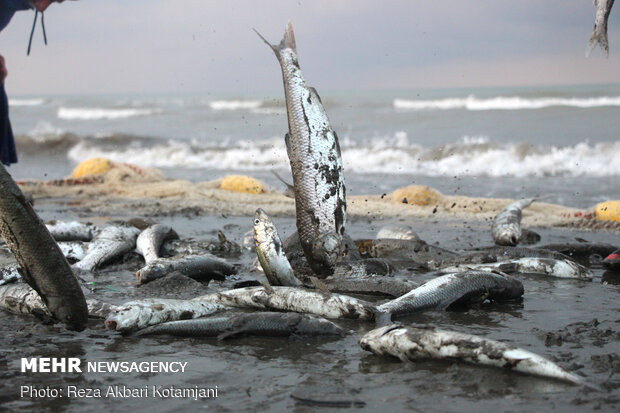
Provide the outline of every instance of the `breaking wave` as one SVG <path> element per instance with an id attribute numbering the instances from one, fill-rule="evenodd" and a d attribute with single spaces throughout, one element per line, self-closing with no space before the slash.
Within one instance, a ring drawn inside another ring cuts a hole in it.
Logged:
<path id="1" fill-rule="evenodd" d="M 140 116 L 147 116 L 159 113 L 161 113 L 162 109 L 148 108 L 121 108 L 117 109 L 97 108 L 76 108 L 60 107 L 57 112 L 57 117 L 66 120 L 100 120 L 119 119 Z"/>
<path id="2" fill-rule="evenodd" d="M 538 146 L 525 143 L 497 144 L 483 136 L 465 137 L 454 143 L 433 147 L 425 147 L 410 143 L 405 132 L 399 132 L 391 136 L 370 139 L 362 143 L 355 142 L 346 136 L 340 139 L 345 170 L 356 173 L 406 174 L 441 177 L 468 176 L 509 177 L 554 176 L 620 176 L 620 141 L 614 142 L 591 144 L 584 142 L 571 146 Z M 257 141 L 247 141 L 207 143 L 197 141 L 161 140 L 120 135 L 114 135 L 103 138 L 78 138 L 74 135 L 63 134 L 72 143 L 67 151 L 68 158 L 76 162 L 93 157 L 106 157 L 116 161 L 135 163 L 142 166 L 247 171 L 285 169 L 290 167 L 284 143 L 281 137 Z M 58 136 L 53 146 L 59 147 Z"/>
<path id="3" fill-rule="evenodd" d="M 463 98 L 449 98 L 433 100 L 419 100 L 393 99 L 393 108 L 400 110 L 409 110 L 413 111 L 424 110 L 443 110 L 464 109 L 472 111 L 495 110 L 518 110 L 537 109 L 558 106 L 581 108 L 592 108 L 610 106 L 620 106 L 620 96 L 612 97 L 568 98 L 558 98 L 550 97 L 538 98 L 510 97 L 478 98 L 473 95 Z"/>
<path id="4" fill-rule="evenodd" d="M 245 110 L 256 109 L 260 107 L 264 103 L 260 100 L 215 100 L 217 101 L 212 101 L 208 104 L 212 110 Z"/>
<path id="5" fill-rule="evenodd" d="M 45 99 L 40 98 L 28 99 L 15 99 L 11 98 L 13 99 L 9 99 L 9 106 L 38 106 L 42 105 L 46 102 Z"/>

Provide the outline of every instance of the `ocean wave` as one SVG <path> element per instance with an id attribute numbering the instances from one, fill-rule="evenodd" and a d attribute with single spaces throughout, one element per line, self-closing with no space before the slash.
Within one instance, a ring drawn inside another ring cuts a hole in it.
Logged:
<path id="1" fill-rule="evenodd" d="M 119 119 L 140 116 L 147 116 L 159 113 L 161 113 L 162 109 L 148 108 L 121 108 L 117 109 L 99 108 L 77 108 L 59 107 L 57 114 L 58 118 L 66 120 L 102 120 Z"/>
<path id="2" fill-rule="evenodd" d="M 592 108 L 610 106 L 620 106 L 620 96 L 612 97 L 568 98 L 556 98 L 552 97 L 534 98 L 526 98 L 517 96 L 513 97 L 498 97 L 483 99 L 471 95 L 465 98 L 449 98 L 433 100 L 419 100 L 393 99 L 393 108 L 400 110 L 408 110 L 412 111 L 429 110 L 443 110 L 464 109 L 472 111 L 495 110 L 517 110 L 538 109 L 556 106 L 572 107 L 579 108 Z"/>
<path id="3" fill-rule="evenodd" d="M 9 100 L 9 106 L 15 106 L 13 107 L 22 106 L 38 106 L 43 105 L 46 101 L 47 100 L 41 98 L 25 99 L 18 99 L 12 98 L 10 99 Z"/>
<path id="4" fill-rule="evenodd" d="M 209 105 L 212 110 L 249 110 L 256 109 L 262 106 L 263 102 L 260 100 L 218 100 L 209 102 Z"/>
<path id="5" fill-rule="evenodd" d="M 486 137 L 463 137 L 454 143 L 431 148 L 409 143 L 405 132 L 399 132 L 391 136 L 375 138 L 363 143 L 356 142 L 346 137 L 340 140 L 345 171 L 360 173 L 404 174 L 452 177 L 458 175 L 468 176 L 513 177 L 548 176 L 620 176 L 620 142 L 590 144 L 586 142 L 567 147 L 539 146 L 523 143 L 501 145 L 493 142 Z M 246 141 L 207 145 L 198 142 L 172 141 L 161 141 L 149 144 L 146 139 L 138 144 L 119 146 L 120 140 L 115 140 L 116 144 L 102 144 L 97 140 L 82 140 L 68 151 L 68 156 L 74 161 L 78 162 L 91 157 L 106 157 L 116 161 L 129 162 L 144 166 L 193 168 L 248 171 L 282 169 L 290 168 L 284 141 L 279 137 L 261 141 Z"/>

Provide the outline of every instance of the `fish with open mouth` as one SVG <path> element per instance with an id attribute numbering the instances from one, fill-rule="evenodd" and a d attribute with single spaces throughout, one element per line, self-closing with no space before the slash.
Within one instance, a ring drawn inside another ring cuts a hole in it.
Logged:
<path id="1" fill-rule="evenodd" d="M 520 242 L 522 235 L 521 226 L 522 210 L 532 204 L 535 200 L 535 198 L 529 198 L 525 199 L 522 199 L 509 204 L 495 217 L 492 227 L 492 236 L 496 245 L 505 246 L 515 246 Z"/>
<path id="2" fill-rule="evenodd" d="M 257 32 L 276 54 L 282 70 L 289 127 L 285 140 L 293 177 L 295 191 L 296 223 L 304 253 L 314 272 L 319 275 L 330 275 L 334 265 L 342 256 L 342 239 L 345 230 L 346 214 L 345 187 L 341 154 L 338 138 L 330 123 L 320 98 L 315 89 L 307 85 L 299 65 L 293 28 L 289 21 L 282 41 L 277 45 L 273 45 Z"/>

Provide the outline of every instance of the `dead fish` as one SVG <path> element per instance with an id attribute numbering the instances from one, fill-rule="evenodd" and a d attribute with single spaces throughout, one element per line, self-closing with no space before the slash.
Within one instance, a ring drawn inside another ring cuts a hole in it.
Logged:
<path id="1" fill-rule="evenodd" d="M 88 251 L 89 243 L 82 241 L 59 241 L 58 245 L 65 258 L 71 262 L 81 261 L 86 255 Z"/>
<path id="2" fill-rule="evenodd" d="M 218 231 L 218 241 L 209 240 L 205 241 L 199 241 L 191 239 L 175 240 L 165 241 L 160 250 L 162 256 L 167 257 L 182 255 L 203 255 L 207 253 L 220 257 L 233 257 L 241 254 L 241 247 L 233 241 L 228 240 L 223 231 Z"/>
<path id="3" fill-rule="evenodd" d="M 84 223 L 77 221 L 64 221 L 53 220 L 45 224 L 47 228 L 56 241 L 83 241 L 87 242 L 90 241 L 99 233 L 100 229 L 91 223 Z"/>
<path id="4" fill-rule="evenodd" d="M 4 167 L 0 164 L 0 233 L 22 269 L 21 275 L 28 284 L 39 294 L 43 301 L 54 317 L 62 322 L 70 329 L 82 331 L 86 326 L 88 316 L 86 303 L 83 292 L 76 278 L 54 239 Z"/>
<path id="5" fill-rule="evenodd" d="M 209 294 L 196 298 L 196 300 L 243 308 L 256 308 L 270 310 L 289 311 L 319 315 L 328 318 L 345 318 L 373 320 L 375 309 L 373 304 L 344 295 L 325 292 L 310 291 L 305 289 L 292 287 L 276 287 L 264 286 L 262 287 L 248 287 Z"/>
<path id="6" fill-rule="evenodd" d="M 209 281 L 213 279 L 220 280 L 224 280 L 226 276 L 237 273 L 233 266 L 220 258 L 214 256 L 202 255 L 190 255 L 179 258 L 160 258 L 148 264 L 136 272 L 140 284 L 144 284 L 176 271 L 188 277 L 198 280 L 205 281 Z"/>
<path id="7" fill-rule="evenodd" d="M 311 274 L 323 278 L 327 276 L 327 274 L 316 274 L 310 267 L 307 260 L 297 231 L 296 231 L 284 241 L 283 246 L 285 254 L 296 273 L 305 274 Z M 362 258 L 354 240 L 349 235 L 345 233 L 342 239 L 341 247 L 342 251 L 342 255 L 340 261 L 336 264 L 335 273 L 339 264 L 360 260 Z"/>
<path id="8" fill-rule="evenodd" d="M 590 270 L 575 262 L 548 258 L 529 258 L 529 257 L 495 263 L 483 264 L 464 264 L 450 267 L 442 268 L 439 273 L 453 273 L 466 270 L 487 271 L 500 271 L 506 273 L 517 273 L 540 274 L 560 278 L 568 278 L 590 280 L 593 278 L 593 274 Z"/>
<path id="9" fill-rule="evenodd" d="M 53 316 L 41 299 L 41 297 L 27 283 L 19 282 L 10 285 L 0 286 L 0 309 L 16 314 L 31 314 L 43 320 L 49 321 Z M 93 298 L 87 298 L 86 301 L 89 317 L 98 318 L 105 318 L 109 312 L 115 309 L 115 306 Z"/>
<path id="10" fill-rule="evenodd" d="M 467 264 L 480 264 L 501 262 L 515 259 L 526 258 L 550 258 L 558 260 L 575 261 L 568 256 L 551 250 L 519 247 L 494 247 L 484 248 L 477 251 L 468 253 L 440 261 L 429 261 L 427 264 L 430 269 L 439 269 L 451 266 Z"/>
<path id="11" fill-rule="evenodd" d="M 364 257 L 384 258 L 388 260 L 397 267 L 423 269 L 427 269 L 427 262 L 432 261 L 438 261 L 455 257 L 455 253 L 440 247 L 428 244 L 422 240 L 386 239 L 377 239 L 375 240 L 356 240 L 355 242 L 363 258 Z"/>
<path id="12" fill-rule="evenodd" d="M 385 225 L 377 232 L 376 239 L 393 239 L 416 240 L 420 240 L 419 235 L 415 232 L 411 226 L 405 225 Z"/>
<path id="13" fill-rule="evenodd" d="M 473 335 L 436 329 L 432 327 L 406 327 L 396 324 L 378 328 L 367 333 L 359 340 L 360 346 L 365 350 L 381 356 L 392 356 L 404 361 L 410 360 L 433 359 L 460 360 L 470 363 L 503 368 L 526 374 L 556 379 L 579 385 L 587 385 L 581 377 L 566 371 L 554 363 L 538 355 L 505 343 Z"/>
<path id="14" fill-rule="evenodd" d="M 157 224 L 150 226 L 141 232 L 138 236 L 136 242 L 136 251 L 143 256 L 147 264 L 159 258 L 159 251 L 163 243 L 168 240 L 180 239 L 178 235 L 171 227 L 161 224 Z"/>
<path id="15" fill-rule="evenodd" d="M 255 213 L 254 222 L 254 238 L 256 246 L 256 252 L 262 268 L 271 286 L 301 286 L 302 284 L 295 276 L 292 268 L 284 252 L 277 230 L 275 226 L 269 217 L 260 207 Z"/>
<path id="16" fill-rule="evenodd" d="M 365 277 L 328 277 L 322 281 L 330 291 L 348 294 L 360 294 L 381 295 L 393 297 L 399 297 L 409 292 L 414 289 L 419 285 L 408 281 L 390 277 L 374 276 L 367 276 Z"/>
<path id="17" fill-rule="evenodd" d="M 568 256 L 582 265 L 588 266 L 591 265 L 591 256 L 596 255 L 603 257 L 607 256 L 618 248 L 618 246 L 605 243 L 574 242 L 572 243 L 556 243 L 540 246 L 541 249 L 544 249 L 558 252 Z"/>
<path id="18" fill-rule="evenodd" d="M 346 202 L 344 178 L 340 148 L 337 135 L 332 128 L 319 96 L 314 88 L 308 87 L 299 65 L 293 29 L 289 21 L 282 40 L 279 45 L 271 45 L 264 37 L 257 33 L 275 53 L 281 66 L 284 84 L 289 130 L 285 140 L 293 177 L 294 184 L 297 227 L 305 255 L 314 272 L 320 275 L 330 275 L 335 263 L 341 258 L 342 252 L 341 244 L 345 229 L 346 215 Z"/>
<path id="19" fill-rule="evenodd" d="M 15 282 L 21 279 L 20 268 L 18 264 L 14 263 L 15 264 L 9 264 L 4 266 L 0 268 L 0 285 L 3 285 Z"/>
<path id="20" fill-rule="evenodd" d="M 254 239 L 254 230 L 252 229 L 244 233 L 242 243 L 242 247 L 247 250 L 253 252 L 254 252 L 256 247 Z"/>
<path id="21" fill-rule="evenodd" d="M 530 205 L 536 198 L 528 198 L 513 202 L 506 206 L 495 218 L 492 227 L 492 236 L 496 245 L 507 246 L 515 246 L 520 242 L 522 234 L 521 231 L 521 226 L 522 210 Z"/>
<path id="22" fill-rule="evenodd" d="M 378 258 L 367 258 L 369 259 L 352 260 L 350 261 L 340 262 L 335 265 L 332 278 L 358 278 L 377 275 L 382 276 L 390 275 L 394 272 L 394 268 L 389 260 Z"/>
<path id="23" fill-rule="evenodd" d="M 152 326 L 138 332 L 140 336 L 145 335 L 166 334 L 176 336 L 203 337 L 216 337 L 222 339 L 243 335 L 287 337 L 291 336 L 307 336 L 344 335 L 344 330 L 333 323 L 321 317 L 296 313 L 268 312 L 245 313 L 219 317 L 199 318 L 190 320 L 174 321 Z"/>
<path id="24" fill-rule="evenodd" d="M 170 321 L 183 320 L 207 316 L 219 312 L 227 310 L 229 308 L 219 304 L 193 300 L 164 299 L 152 298 L 130 301 L 119 306 L 111 312 L 105 320 L 105 324 L 108 329 L 124 332 L 132 331 L 142 329 L 154 325 Z"/>
<path id="25" fill-rule="evenodd" d="M 614 0 L 594 0 L 594 4 L 596 8 L 596 13 L 595 22 L 592 34 L 589 40 L 588 49 L 586 55 L 588 56 L 595 47 L 598 44 L 605 53 L 608 58 L 609 54 L 609 48 L 607 30 L 608 20 L 610 12 L 614 3 Z"/>
<path id="26" fill-rule="evenodd" d="M 134 249 L 136 245 L 136 239 L 141 230 L 131 226 L 109 226 L 102 229 L 100 233 L 93 239 L 84 258 L 71 267 L 79 273 L 90 273 L 104 264 Z"/>
<path id="27" fill-rule="evenodd" d="M 476 301 L 481 302 L 487 299 L 500 301 L 518 299 L 524 294 L 523 286 L 521 282 L 507 275 L 498 272 L 470 271 L 460 272 L 460 273 L 444 275 L 430 280 L 402 296 L 377 307 L 378 311 L 382 313 L 382 319 L 387 320 L 388 316 L 402 316 L 429 309 L 444 309 Z"/>

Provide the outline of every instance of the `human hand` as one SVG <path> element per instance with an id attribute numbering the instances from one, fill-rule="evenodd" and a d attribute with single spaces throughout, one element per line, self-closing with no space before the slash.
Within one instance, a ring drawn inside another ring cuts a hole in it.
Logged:
<path id="1" fill-rule="evenodd" d="M 45 11 L 50 4 L 56 2 L 60 3 L 64 1 L 65 0 L 29 0 L 31 4 L 37 11 L 41 12 Z"/>

